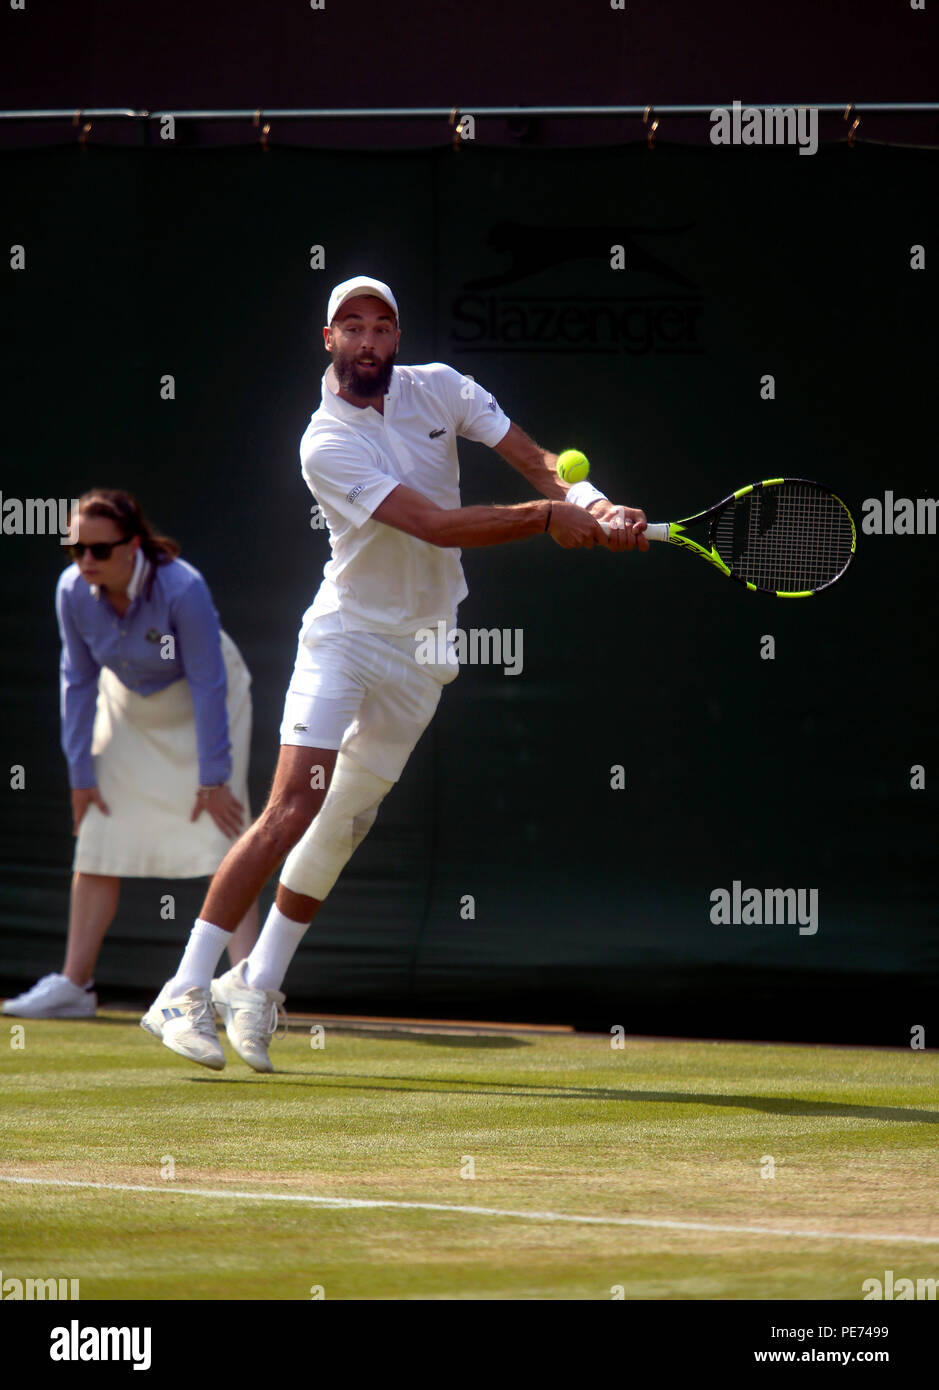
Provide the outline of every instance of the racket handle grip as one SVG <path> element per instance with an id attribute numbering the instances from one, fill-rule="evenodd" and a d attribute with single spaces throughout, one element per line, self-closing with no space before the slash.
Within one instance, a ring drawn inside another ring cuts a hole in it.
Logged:
<path id="1" fill-rule="evenodd" d="M 666 542 L 669 540 L 669 523 L 663 523 L 657 524 L 653 523 L 649 523 L 643 533 L 647 540 Z M 600 522 L 599 524 L 606 535 L 610 535 L 611 527 L 607 522 Z"/>

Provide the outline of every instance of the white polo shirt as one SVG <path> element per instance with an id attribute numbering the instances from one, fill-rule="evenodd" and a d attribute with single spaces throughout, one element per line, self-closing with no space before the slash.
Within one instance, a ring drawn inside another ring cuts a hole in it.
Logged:
<path id="1" fill-rule="evenodd" d="M 437 547 L 372 519 L 372 514 L 399 482 L 419 492 L 444 509 L 460 508 L 458 435 L 491 446 L 501 443 L 511 423 L 491 394 L 477 383 L 441 362 L 418 366 L 395 366 L 383 411 L 353 406 L 336 395 L 326 381 L 336 382 L 331 366 L 323 376 L 321 405 L 314 413 L 300 443 L 301 471 L 324 515 L 330 534 L 331 551 L 316 598 L 304 617 L 301 639 L 312 621 L 329 614 L 338 614 L 343 629 L 407 636 L 442 619 L 450 622 L 467 591 L 458 549 Z"/>

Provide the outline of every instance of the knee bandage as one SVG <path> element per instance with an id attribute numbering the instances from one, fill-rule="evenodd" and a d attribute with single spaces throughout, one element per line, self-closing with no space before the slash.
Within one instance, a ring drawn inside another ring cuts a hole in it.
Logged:
<path id="1" fill-rule="evenodd" d="M 379 778 L 340 751 L 326 798 L 304 835 L 286 858 L 279 881 L 290 891 L 322 901 L 329 893 L 345 865 L 373 825 L 380 803 L 394 783 Z"/>

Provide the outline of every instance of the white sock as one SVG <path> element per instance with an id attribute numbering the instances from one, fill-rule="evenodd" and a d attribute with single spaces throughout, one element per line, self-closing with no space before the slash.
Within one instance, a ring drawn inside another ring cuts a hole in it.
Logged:
<path id="1" fill-rule="evenodd" d="M 215 970 L 225 948 L 231 940 L 231 933 L 202 919 L 196 919 L 177 972 L 170 984 L 173 997 L 179 996 L 194 987 L 209 988 Z"/>
<path id="2" fill-rule="evenodd" d="M 244 976 L 245 982 L 251 989 L 280 990 L 288 966 L 311 923 L 299 923 L 287 917 L 273 904 L 260 935 L 248 957 Z"/>

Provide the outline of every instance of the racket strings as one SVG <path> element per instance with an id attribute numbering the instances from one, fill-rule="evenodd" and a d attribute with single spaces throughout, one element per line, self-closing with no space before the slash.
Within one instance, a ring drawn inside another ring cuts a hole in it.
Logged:
<path id="1" fill-rule="evenodd" d="M 848 511 L 836 497 L 816 486 L 805 483 L 791 483 L 765 491 L 755 490 L 726 508 L 719 518 L 714 537 L 715 549 L 736 577 L 769 591 L 795 592 L 820 588 L 840 575 L 852 557 L 853 527 Z"/>

